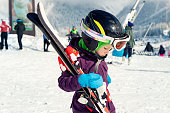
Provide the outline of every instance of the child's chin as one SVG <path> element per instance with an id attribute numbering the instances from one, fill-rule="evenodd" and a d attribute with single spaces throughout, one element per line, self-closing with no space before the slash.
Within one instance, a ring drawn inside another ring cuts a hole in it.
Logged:
<path id="1" fill-rule="evenodd" d="M 101 57 L 105 57 L 107 55 L 101 55 Z"/>

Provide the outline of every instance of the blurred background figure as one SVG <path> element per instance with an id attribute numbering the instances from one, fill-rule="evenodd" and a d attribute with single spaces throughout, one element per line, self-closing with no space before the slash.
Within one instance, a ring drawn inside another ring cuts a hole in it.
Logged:
<path id="1" fill-rule="evenodd" d="M 168 56 L 170 59 L 170 47 L 169 50 Z"/>
<path id="2" fill-rule="evenodd" d="M 48 50 L 48 48 L 50 44 L 48 40 L 46 39 L 45 35 L 43 35 L 44 43 L 44 52 L 47 52 Z"/>
<path id="3" fill-rule="evenodd" d="M 152 45 L 149 43 L 151 42 L 147 42 L 147 44 L 144 50 L 144 52 L 154 52 Z"/>
<path id="4" fill-rule="evenodd" d="M 129 65 L 132 57 L 132 49 L 134 46 L 134 41 L 133 34 L 132 30 L 134 26 L 134 24 L 130 22 L 128 22 L 128 24 L 125 28 L 126 35 L 127 33 L 130 37 L 130 40 L 128 41 L 124 50 L 123 57 L 122 58 L 123 64 L 125 62 L 125 58 L 128 53 L 128 63 Z"/>
<path id="5" fill-rule="evenodd" d="M 6 51 L 8 49 L 8 45 L 7 41 L 8 37 L 8 32 L 12 31 L 11 30 L 11 26 L 7 25 L 5 20 L 2 20 L 2 24 L 0 25 L 1 39 L 1 45 L 0 50 L 4 49 L 3 48 L 4 43 L 3 45 L 5 39 L 5 45 Z"/>
<path id="6" fill-rule="evenodd" d="M 159 50 L 158 55 L 160 56 L 164 56 L 165 54 L 165 50 L 163 46 L 161 44 Z"/>
<path id="7" fill-rule="evenodd" d="M 72 38 L 76 38 L 81 36 L 79 35 L 78 31 L 75 26 L 73 26 L 71 32 L 70 30 L 70 35 L 68 40 L 70 41 Z"/>
<path id="8" fill-rule="evenodd" d="M 16 21 L 17 23 L 14 28 L 16 30 L 18 41 L 19 46 L 19 50 L 22 50 L 23 49 L 22 44 L 22 37 L 25 30 L 25 26 L 22 21 L 21 19 L 17 19 Z"/>

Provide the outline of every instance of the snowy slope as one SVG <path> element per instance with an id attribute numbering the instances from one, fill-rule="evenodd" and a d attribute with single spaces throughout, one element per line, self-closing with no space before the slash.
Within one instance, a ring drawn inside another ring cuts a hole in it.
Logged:
<path id="1" fill-rule="evenodd" d="M 57 56 L 58 56 L 52 47 L 48 49 L 52 52 L 43 52 L 43 42 L 42 37 L 31 37 L 24 34 L 23 41 L 24 49 L 21 51 L 17 50 L 18 46 L 17 42 L 16 35 L 9 35 L 9 50 L 4 50 L 0 51 L 0 113 L 71 113 L 70 105 L 72 98 L 73 92 L 65 92 L 59 88 L 57 80 L 61 73 L 57 60 Z M 170 72 L 169 68 L 170 64 L 170 58 L 165 57 L 151 56 L 140 56 L 134 55 L 132 60 L 132 64 L 128 67 L 127 63 L 124 65 L 108 65 L 109 69 L 109 75 L 111 76 L 112 82 L 109 87 L 113 101 L 116 107 L 117 113 L 169 113 L 170 109 L 170 99 L 169 95 L 170 91 L 169 88 Z M 121 62 L 120 58 L 111 57 L 112 60 L 116 62 Z M 169 44 L 168 42 L 163 43 Z"/>

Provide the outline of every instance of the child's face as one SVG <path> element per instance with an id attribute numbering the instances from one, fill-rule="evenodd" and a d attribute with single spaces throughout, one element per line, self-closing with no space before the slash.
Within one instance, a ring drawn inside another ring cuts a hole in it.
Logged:
<path id="1" fill-rule="evenodd" d="M 99 56 L 103 57 L 106 56 L 113 47 L 112 45 L 107 45 L 103 47 L 102 47 L 98 50 L 96 52 Z"/>

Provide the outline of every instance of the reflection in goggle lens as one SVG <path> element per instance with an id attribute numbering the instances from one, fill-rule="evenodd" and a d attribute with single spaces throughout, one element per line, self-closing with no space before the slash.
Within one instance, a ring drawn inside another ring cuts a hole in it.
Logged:
<path id="1" fill-rule="evenodd" d="M 121 49 L 126 43 L 126 41 L 119 41 L 121 42 L 117 42 L 116 47 L 116 49 Z"/>

